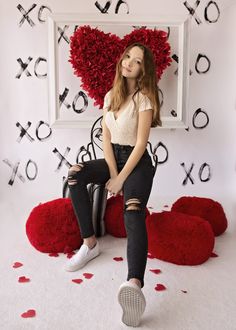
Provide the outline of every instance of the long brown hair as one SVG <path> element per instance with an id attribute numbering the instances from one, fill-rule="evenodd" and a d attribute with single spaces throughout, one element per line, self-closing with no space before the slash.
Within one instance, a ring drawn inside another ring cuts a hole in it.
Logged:
<path id="1" fill-rule="evenodd" d="M 162 122 L 160 118 L 160 103 L 158 91 L 157 79 L 156 72 L 156 68 L 152 51 L 146 46 L 138 42 L 135 42 L 126 48 L 118 61 L 116 65 L 116 72 L 115 76 L 110 93 L 110 105 L 108 109 L 110 111 L 117 111 L 121 106 L 125 100 L 128 95 L 127 81 L 126 80 L 121 73 L 121 69 L 122 61 L 129 50 L 135 46 L 140 47 L 143 51 L 143 60 L 141 64 L 141 71 L 139 76 L 137 79 L 137 89 L 132 98 L 134 102 L 136 109 L 137 107 L 134 97 L 139 91 L 143 94 L 149 97 L 151 103 L 153 108 L 153 114 L 151 127 L 162 126 Z"/>

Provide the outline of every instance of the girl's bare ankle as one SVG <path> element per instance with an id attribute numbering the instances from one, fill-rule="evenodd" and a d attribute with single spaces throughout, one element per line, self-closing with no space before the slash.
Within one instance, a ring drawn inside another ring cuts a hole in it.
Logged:
<path id="1" fill-rule="evenodd" d="M 95 246 L 97 241 L 95 237 L 96 236 L 94 236 L 84 239 L 84 244 L 85 244 L 91 249 Z"/>
<path id="2" fill-rule="evenodd" d="M 141 288 L 141 284 L 140 280 L 139 280 L 135 278 L 131 278 L 129 281 L 136 284 Z"/>

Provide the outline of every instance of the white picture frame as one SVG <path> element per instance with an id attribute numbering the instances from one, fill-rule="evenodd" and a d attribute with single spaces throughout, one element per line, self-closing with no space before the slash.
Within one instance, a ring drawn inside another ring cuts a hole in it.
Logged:
<path id="1" fill-rule="evenodd" d="M 96 119 L 102 115 L 102 109 L 93 109 L 94 100 L 89 98 L 89 106 L 92 110 L 79 116 L 72 111 L 61 109 L 59 100 L 60 94 L 59 85 L 59 77 L 67 80 L 67 84 L 75 85 L 79 87 L 79 78 L 74 76 L 71 63 L 71 69 L 65 65 L 65 61 L 63 59 L 64 53 L 59 56 L 59 44 L 58 40 L 59 34 L 59 27 L 62 32 L 62 26 L 67 27 L 87 25 L 103 27 L 113 33 L 119 29 L 126 31 L 132 27 L 148 26 L 147 28 L 155 28 L 173 31 L 174 36 L 172 42 L 171 47 L 175 48 L 175 54 L 178 61 L 173 60 L 170 66 L 164 71 L 163 76 L 165 76 L 165 72 L 169 69 L 169 76 L 163 84 L 166 86 L 172 86 L 172 90 L 168 87 L 162 91 L 165 98 L 165 92 L 170 94 L 166 99 L 176 101 L 174 108 L 175 114 L 171 113 L 172 104 L 169 104 L 169 111 L 161 116 L 162 126 L 157 126 L 156 129 L 165 129 L 188 128 L 188 100 L 189 80 L 190 36 L 190 18 L 185 16 L 168 16 L 168 17 L 130 15 L 104 14 L 100 15 L 80 13 L 50 13 L 47 18 L 48 36 L 48 91 L 49 113 L 49 122 L 52 128 L 90 128 Z M 109 30 L 112 25 L 113 32 Z M 60 59 L 64 61 L 62 66 Z M 67 53 L 69 47 L 67 42 Z M 161 85 L 163 77 L 161 78 L 160 83 Z M 70 36 L 67 35 L 67 41 Z M 170 56 L 174 56 L 172 52 Z"/>

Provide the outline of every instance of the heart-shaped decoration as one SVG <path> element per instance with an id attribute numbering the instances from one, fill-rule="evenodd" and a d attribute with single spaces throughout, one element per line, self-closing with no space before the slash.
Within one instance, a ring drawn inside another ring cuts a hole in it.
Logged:
<path id="1" fill-rule="evenodd" d="M 156 67 L 156 72 L 158 80 L 160 79 L 163 72 L 170 64 L 172 60 L 170 56 L 170 46 L 167 40 L 167 34 L 165 31 L 154 29 L 155 30 L 143 28 L 133 30 L 132 32 L 124 36 L 122 39 L 116 35 L 111 33 L 106 33 L 96 28 L 92 28 L 88 25 L 78 27 L 78 28 L 70 38 L 70 59 L 68 60 L 72 65 L 75 75 L 81 78 L 81 87 L 87 92 L 89 96 L 95 100 L 94 106 L 98 105 L 100 109 L 102 108 L 105 94 L 112 86 L 115 75 L 116 64 L 126 47 L 135 42 L 139 42 L 149 47 L 152 51 L 154 55 Z"/>
<path id="2" fill-rule="evenodd" d="M 162 273 L 161 272 L 161 270 L 159 269 L 150 269 L 150 271 L 156 274 Z"/>
<path id="3" fill-rule="evenodd" d="M 156 284 L 155 290 L 157 291 L 161 291 L 166 290 L 166 287 L 162 284 Z"/>
<path id="4" fill-rule="evenodd" d="M 22 314 L 21 313 L 21 317 L 26 318 L 34 317 L 36 315 L 36 311 L 32 309 L 31 309 L 26 312 Z"/>
<path id="5" fill-rule="evenodd" d="M 83 273 L 83 276 L 87 279 L 91 279 L 92 278 L 94 274 L 90 273 Z"/>
<path id="6" fill-rule="evenodd" d="M 72 279 L 72 282 L 79 284 L 80 284 L 84 281 L 81 279 Z"/>
<path id="7" fill-rule="evenodd" d="M 23 266 L 23 264 L 19 262 L 15 262 L 13 265 L 13 268 L 18 268 L 22 266 Z"/>
<path id="8" fill-rule="evenodd" d="M 21 283 L 29 282 L 30 280 L 31 279 L 24 277 L 26 276 L 21 276 L 20 278 L 19 276 L 18 282 Z"/>

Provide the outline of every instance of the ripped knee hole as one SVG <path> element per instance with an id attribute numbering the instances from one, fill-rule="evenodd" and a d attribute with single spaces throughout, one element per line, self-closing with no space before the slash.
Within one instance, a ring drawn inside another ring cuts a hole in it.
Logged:
<path id="1" fill-rule="evenodd" d="M 135 210 L 141 210 L 140 204 L 141 204 L 140 200 L 136 198 L 132 198 L 132 199 L 127 200 L 125 204 L 126 206 L 126 211 Z"/>
<path id="2" fill-rule="evenodd" d="M 78 172 L 82 169 L 84 165 L 81 163 L 74 165 L 70 167 L 68 174 L 68 183 L 69 185 L 73 185 L 77 184 L 77 179 L 75 177 L 76 172 Z"/>

